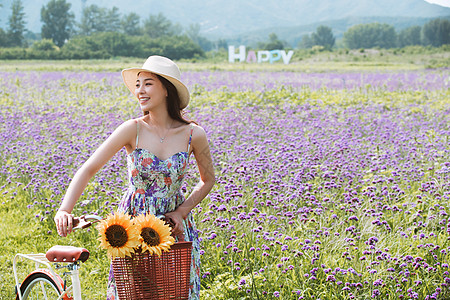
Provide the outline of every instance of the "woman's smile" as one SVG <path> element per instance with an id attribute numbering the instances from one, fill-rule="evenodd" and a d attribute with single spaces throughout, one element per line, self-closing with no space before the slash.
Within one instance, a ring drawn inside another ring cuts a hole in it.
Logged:
<path id="1" fill-rule="evenodd" d="M 139 97 L 139 103 L 142 105 L 147 103 L 150 99 L 150 97 Z"/>

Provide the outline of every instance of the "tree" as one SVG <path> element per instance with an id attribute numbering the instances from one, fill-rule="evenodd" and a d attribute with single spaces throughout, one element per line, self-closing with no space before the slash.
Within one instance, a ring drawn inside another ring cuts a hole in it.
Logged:
<path id="1" fill-rule="evenodd" d="M 344 42 L 348 48 L 352 49 L 363 48 L 372 48 L 376 47 L 383 48 L 391 48 L 396 47 L 397 36 L 394 27 L 390 25 L 386 24 L 374 23 L 368 24 L 361 24 L 350 27 L 344 34 Z"/>
<path id="2" fill-rule="evenodd" d="M 24 36 L 25 30 L 25 25 L 26 23 L 24 19 L 25 15 L 23 6 L 21 0 L 13 0 L 11 7 L 12 13 L 9 19 L 9 26 L 7 34 L 8 38 L 8 44 L 12 46 L 24 46 L 25 42 Z"/>
<path id="3" fill-rule="evenodd" d="M 144 53 L 158 53 L 160 50 L 159 54 L 176 60 L 186 58 L 192 58 L 198 56 L 204 56 L 204 53 L 201 48 L 188 37 L 186 35 L 178 36 L 169 36 L 163 37 L 156 39 L 148 39 L 149 44 L 151 44 L 147 46 L 153 45 L 153 47 L 148 47 Z"/>
<path id="4" fill-rule="evenodd" d="M 327 50 L 331 50 L 335 43 L 335 38 L 332 32 L 332 28 L 322 25 L 316 29 L 316 32 L 312 33 L 311 37 L 314 45 L 317 45 L 322 46 Z"/>
<path id="5" fill-rule="evenodd" d="M 378 36 L 377 41 L 375 45 L 375 47 L 386 48 L 393 48 L 397 46 L 397 34 L 394 27 L 392 25 L 384 24 L 380 24 L 375 27 L 378 28 Z"/>
<path id="6" fill-rule="evenodd" d="M 91 35 L 95 33 L 102 32 L 119 32 L 122 27 L 121 18 L 118 7 L 113 7 L 109 10 L 105 8 L 98 7 L 97 5 L 91 5 L 83 9 L 81 21 L 82 22 L 78 25 L 79 29 L 79 33 L 82 35 Z"/>
<path id="7" fill-rule="evenodd" d="M 403 47 L 413 45 L 420 45 L 421 43 L 421 30 L 422 30 L 420 26 L 412 26 L 402 30 L 398 35 L 398 45 L 399 47 Z"/>
<path id="8" fill-rule="evenodd" d="M 274 33 L 270 33 L 269 36 L 269 41 L 266 43 L 260 43 L 259 42 L 258 47 L 265 50 L 280 50 L 284 49 L 284 42 L 280 40 L 276 34 Z"/>
<path id="9" fill-rule="evenodd" d="M 224 39 L 219 39 L 216 43 L 216 47 L 219 49 L 228 49 L 228 44 L 226 40 Z"/>
<path id="10" fill-rule="evenodd" d="M 60 57 L 74 59 L 97 58 L 109 58 L 115 56 L 143 57 L 148 57 L 149 53 L 166 56 L 173 59 L 190 58 L 204 55 L 202 49 L 189 38 L 186 36 L 167 36 L 155 39 L 148 38 L 148 36 L 130 36 L 123 33 L 113 32 L 98 32 L 88 36 L 80 35 L 72 38 L 63 46 Z"/>
<path id="11" fill-rule="evenodd" d="M 144 21 L 144 34 L 148 35 L 151 38 L 157 38 L 165 36 L 169 36 L 180 35 L 182 30 L 181 26 L 177 25 L 173 25 L 171 21 L 165 17 L 161 12 L 157 15 L 150 15 L 149 18 Z"/>
<path id="12" fill-rule="evenodd" d="M 121 25 L 119 9 L 117 7 L 113 7 L 108 11 L 106 11 L 104 19 L 105 27 L 105 31 L 108 32 L 119 32 L 121 28 Z"/>
<path id="13" fill-rule="evenodd" d="M 430 45 L 436 47 L 438 47 L 446 44 L 450 44 L 450 21 L 442 19 L 433 19 L 424 25 L 422 29 L 422 37 L 424 45 Z"/>
<path id="14" fill-rule="evenodd" d="M 8 45 L 8 37 L 6 32 L 1 28 L 0 29 L 0 47 L 7 47 Z"/>
<path id="15" fill-rule="evenodd" d="M 79 33 L 82 35 L 90 35 L 97 32 L 102 32 L 106 31 L 106 27 L 105 20 L 107 12 L 105 8 L 101 8 L 94 4 L 84 8 L 82 13 L 81 22 L 78 26 L 79 28 Z"/>
<path id="16" fill-rule="evenodd" d="M 74 14 L 70 12 L 71 4 L 66 2 L 65 0 L 50 0 L 46 6 L 41 7 L 41 20 L 43 23 L 41 30 L 41 35 L 43 39 L 51 39 L 57 46 L 61 47 L 71 36 L 73 32 L 74 20 Z"/>
<path id="17" fill-rule="evenodd" d="M 54 43 L 53 40 L 44 38 L 43 40 L 37 41 L 33 43 L 32 48 L 33 50 L 44 51 L 55 51 L 59 49 Z"/>
<path id="18" fill-rule="evenodd" d="M 201 47 L 204 51 L 208 51 L 212 49 L 213 48 L 213 44 L 211 41 L 200 35 L 200 25 L 197 23 L 193 24 L 190 24 L 187 30 L 186 29 L 186 34 L 190 39 Z"/>
<path id="19" fill-rule="evenodd" d="M 300 42 L 298 43 L 298 47 L 301 48 L 308 49 L 313 47 L 314 46 L 314 42 L 311 36 L 307 34 L 304 34 L 301 38 Z"/>
<path id="20" fill-rule="evenodd" d="M 63 55 L 66 58 L 75 59 L 79 59 L 110 58 L 113 54 L 109 53 L 109 51 L 115 51 L 121 47 L 115 47 L 116 42 L 115 37 L 112 37 L 112 35 L 122 35 L 119 33 L 115 33 L 97 32 L 90 35 L 79 35 L 72 38 L 66 43 L 62 49 Z"/>
<path id="21" fill-rule="evenodd" d="M 194 42 L 198 42 L 197 41 L 200 36 L 200 28 L 201 28 L 200 24 L 196 23 L 194 24 L 190 24 L 187 30 L 186 31 L 187 36 L 193 40 Z"/>
<path id="22" fill-rule="evenodd" d="M 142 30 L 140 26 L 140 16 L 135 13 L 128 13 L 130 14 L 124 16 L 121 21 L 121 32 L 122 32 L 128 35 L 135 36 L 140 35 L 142 34 Z"/>

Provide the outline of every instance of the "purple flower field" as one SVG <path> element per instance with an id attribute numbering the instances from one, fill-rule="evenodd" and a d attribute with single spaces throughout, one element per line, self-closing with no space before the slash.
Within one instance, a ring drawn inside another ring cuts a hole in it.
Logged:
<path id="1" fill-rule="evenodd" d="M 450 76 L 448 70 L 443 70 L 429 70 L 402 72 L 387 72 L 379 73 L 373 72 L 359 73 L 355 72 L 343 73 L 306 73 L 284 72 L 252 72 L 190 71 L 182 73 L 182 79 L 192 91 L 196 86 L 200 86 L 209 91 L 225 89 L 233 92 L 250 90 L 255 91 L 259 90 L 276 89 L 282 86 L 289 86 L 295 89 L 306 88 L 313 90 L 317 90 L 322 88 L 333 89 L 380 88 L 388 91 L 403 90 L 432 90 L 450 88 Z M 4 81 L 13 80 L 18 77 L 25 77 L 42 78 L 41 88 L 46 88 L 46 84 L 62 80 L 73 81 L 79 83 L 84 83 L 94 81 L 102 81 L 112 85 L 121 85 L 121 76 L 117 73 L 59 72 L 24 72 L 18 73 L 0 72 L 0 76 Z"/>
<path id="2" fill-rule="evenodd" d="M 446 88 L 450 88 L 450 80 L 448 71 L 416 71 L 413 72 L 360 73 L 305 73 L 283 72 L 189 72 L 185 73 L 185 80 L 188 85 L 192 86 L 197 84 L 205 87 L 209 90 L 213 90 L 225 88 L 232 91 L 237 91 L 269 89 L 275 89 L 280 87 L 280 85 L 289 86 L 297 89 L 306 87 L 313 90 L 324 88 L 331 89 L 348 89 L 372 87 L 373 88 L 383 88 L 389 91 L 400 90 L 425 90 Z"/>
<path id="3" fill-rule="evenodd" d="M 450 225 L 450 107 L 449 72 L 442 70 L 393 73 L 298 74 L 294 73 L 186 72 L 183 79 L 193 90 L 197 89 L 188 110 L 188 116 L 204 127 L 210 139 L 218 184 L 196 210 L 195 217 L 202 241 L 202 297 L 209 299 L 442 299 L 450 297 L 449 241 Z M 138 106 L 123 86 L 119 73 L 55 72 L 3 73 L 1 77 L 0 105 L 0 190 L 4 204 L 9 201 L 25 201 L 35 215 L 36 223 L 45 224 L 52 235 L 52 217 L 73 174 L 105 138 L 125 119 L 139 116 Z M 77 205 L 77 213 L 107 213 L 115 208 L 126 186 L 126 166 L 125 151 L 121 151 L 93 179 Z M 336 100 L 325 103 L 283 90 L 282 86 L 315 90 L 317 98 L 330 97 Z M 194 161 L 186 181 L 185 188 L 188 193 L 196 181 Z M 259 100 L 245 107 L 239 99 Z M 270 93 L 270 97 L 260 99 L 262 91 Z M 330 95 L 329 90 L 340 90 L 340 94 Z M 372 99 L 386 98 L 384 103 Z M 346 99 L 366 99 L 359 102 Z"/>

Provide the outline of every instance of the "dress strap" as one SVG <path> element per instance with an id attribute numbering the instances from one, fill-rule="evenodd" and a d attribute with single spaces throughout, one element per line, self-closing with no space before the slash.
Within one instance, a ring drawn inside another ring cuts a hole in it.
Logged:
<path id="1" fill-rule="evenodd" d="M 139 121 L 136 121 L 137 125 L 136 141 L 135 148 L 138 148 L 139 131 Z"/>
<path id="2" fill-rule="evenodd" d="M 190 128 L 191 127 L 189 140 L 187 153 L 188 153 L 189 156 L 190 147 L 192 138 L 192 135 L 194 127 L 192 122 L 191 124 Z"/>

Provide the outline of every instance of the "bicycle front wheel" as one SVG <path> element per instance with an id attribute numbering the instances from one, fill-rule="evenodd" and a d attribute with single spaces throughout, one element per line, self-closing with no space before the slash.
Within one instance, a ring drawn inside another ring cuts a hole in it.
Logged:
<path id="1" fill-rule="evenodd" d="M 50 300 L 57 299 L 61 294 L 59 286 L 51 277 L 44 273 L 40 272 L 36 272 L 27 277 L 22 284 L 20 288 L 21 294 L 23 300 L 43 300 L 41 299 Z M 16 300 L 20 299 L 17 293 Z"/>

